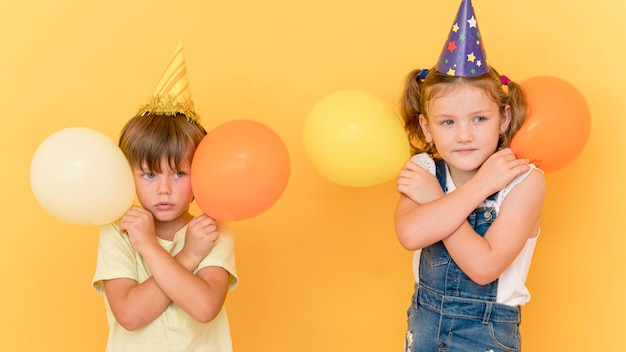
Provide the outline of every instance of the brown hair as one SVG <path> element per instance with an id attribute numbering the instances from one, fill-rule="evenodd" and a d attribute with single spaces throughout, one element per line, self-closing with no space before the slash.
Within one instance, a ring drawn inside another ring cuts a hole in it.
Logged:
<path id="1" fill-rule="evenodd" d="M 189 122 L 184 114 L 168 115 L 147 113 L 131 118 L 120 132 L 119 146 L 129 161 L 131 167 L 141 169 L 144 162 L 150 171 L 161 172 L 161 162 L 165 157 L 169 162 L 170 167 L 174 170 L 178 170 L 182 162 L 191 160 L 196 149 L 207 132 L 198 122 Z"/>
<path id="2" fill-rule="evenodd" d="M 414 70 L 407 75 L 401 102 L 401 115 L 403 119 L 406 132 L 410 142 L 412 153 L 426 152 L 432 155 L 437 155 L 436 146 L 427 142 L 419 122 L 419 116 L 423 115 L 428 121 L 428 103 L 431 99 L 445 94 L 457 84 L 467 84 L 484 89 L 487 94 L 498 104 L 500 113 L 504 113 L 506 106 L 510 106 L 511 112 L 511 121 L 508 128 L 500 138 L 498 145 L 498 149 L 509 147 L 512 139 L 521 126 L 526 116 L 527 106 L 526 98 L 520 85 L 507 79 L 503 85 L 502 76 L 491 66 L 489 70 L 485 75 L 473 77 L 458 77 L 440 73 L 433 68 L 424 76 L 425 71 L 420 69 Z"/>

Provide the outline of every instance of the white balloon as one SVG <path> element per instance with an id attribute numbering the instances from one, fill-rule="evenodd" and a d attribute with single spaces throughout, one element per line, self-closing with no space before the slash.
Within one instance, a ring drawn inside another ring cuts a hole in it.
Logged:
<path id="1" fill-rule="evenodd" d="M 111 139 L 99 132 L 85 127 L 72 127 L 55 132 L 42 142 L 32 158 L 30 169 L 30 181 L 32 190 L 40 205 L 51 215 L 63 221 L 81 225 L 103 225 L 119 219 L 132 205 L 135 199 L 135 187 L 131 169 L 125 156 L 119 147 Z"/>

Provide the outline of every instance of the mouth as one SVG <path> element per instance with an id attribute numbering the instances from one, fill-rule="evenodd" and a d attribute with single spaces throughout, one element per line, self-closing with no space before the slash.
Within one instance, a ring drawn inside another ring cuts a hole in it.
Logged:
<path id="1" fill-rule="evenodd" d="M 456 149 L 455 152 L 461 154 L 468 154 L 473 152 L 477 150 L 474 148 L 459 148 L 461 149 Z"/>
<path id="2" fill-rule="evenodd" d="M 165 202 L 159 202 L 161 203 L 157 203 L 155 206 L 157 210 L 163 211 L 172 209 L 174 206 L 174 204 Z"/>

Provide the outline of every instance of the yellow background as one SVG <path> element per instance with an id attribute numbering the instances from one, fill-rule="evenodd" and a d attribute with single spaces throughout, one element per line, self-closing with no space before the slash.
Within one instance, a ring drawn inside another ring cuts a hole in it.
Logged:
<path id="1" fill-rule="evenodd" d="M 383 1 L 344 0 L 122 1 L 3 1 L 0 7 L 0 136 L 2 248 L 0 258 L 0 351 L 102 351 L 107 337 L 103 300 L 90 287 L 96 256 L 98 228 L 66 224 L 43 211 L 30 191 L 29 170 L 32 155 L 45 138 L 63 127 L 88 126 L 116 140 L 121 127 L 151 93 L 178 41 L 183 41 L 193 98 L 208 130 L 234 118 L 254 119 L 276 130 L 288 147 L 292 161 L 291 178 L 283 197 L 270 210 L 253 219 L 232 223 L 237 239 L 237 255 L 241 284 L 227 299 L 236 351 L 400 351 L 403 344 L 406 308 L 412 291 L 411 254 L 402 249 L 395 238 L 392 215 L 397 197 L 393 180 L 375 187 L 353 188 L 338 186 L 320 176 L 307 159 L 302 142 L 302 127 L 310 110 L 323 96 L 343 88 L 361 89 L 376 94 L 396 109 L 403 78 L 413 68 L 432 65 L 438 56 L 460 1 L 387 0 Z M 547 176 L 549 190 L 543 211 L 542 232 L 528 281 L 534 299 L 523 309 L 523 343 L 526 351 L 580 351 L 613 350 L 626 331 L 624 320 L 626 313 L 626 235 L 621 222 L 626 179 L 624 95 L 626 45 L 626 3 L 612 0 L 533 0 L 521 1 L 475 0 L 474 4 L 491 63 L 515 81 L 538 75 L 553 75 L 573 83 L 586 98 L 592 113 L 592 131 L 585 151 L 567 168 Z"/>

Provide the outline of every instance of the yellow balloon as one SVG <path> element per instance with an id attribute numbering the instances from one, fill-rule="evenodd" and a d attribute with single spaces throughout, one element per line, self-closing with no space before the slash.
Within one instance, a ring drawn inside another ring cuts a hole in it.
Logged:
<path id="1" fill-rule="evenodd" d="M 55 132 L 43 141 L 36 151 L 31 161 L 30 170 L 30 181 L 32 190 L 40 205 L 51 215 L 63 221 L 80 225 L 102 225 L 119 219 L 132 205 L 135 199 L 135 187 L 131 169 L 125 156 L 116 144 L 102 133 L 84 127 L 72 127 Z"/>
<path id="2" fill-rule="evenodd" d="M 340 185 L 355 187 L 363 187 L 377 185 L 394 179 L 407 161 L 410 155 L 409 142 L 401 121 L 396 113 L 381 99 L 371 93 L 359 90 L 342 90 L 333 93 L 320 100 L 310 112 L 305 123 L 303 134 L 305 150 L 314 167 L 327 179 Z"/>

